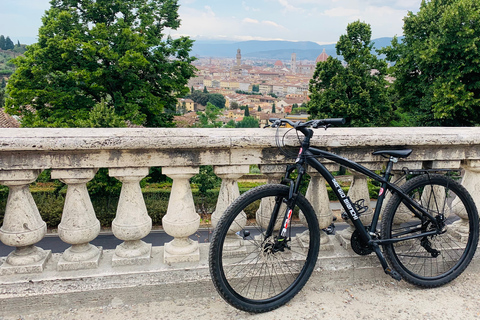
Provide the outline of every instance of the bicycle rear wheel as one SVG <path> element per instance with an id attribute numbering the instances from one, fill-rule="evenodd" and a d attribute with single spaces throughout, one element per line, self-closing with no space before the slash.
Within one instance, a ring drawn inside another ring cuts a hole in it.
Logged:
<path id="1" fill-rule="evenodd" d="M 477 248 L 479 233 L 479 221 L 476 206 L 467 190 L 457 182 L 442 175 L 435 175 L 425 174 L 409 180 L 402 188 L 405 193 L 444 226 L 441 234 L 430 235 L 407 240 L 384 246 L 386 256 L 392 267 L 407 281 L 413 284 L 424 287 L 436 287 L 450 282 L 463 272 L 470 262 Z M 417 217 L 404 205 L 399 194 L 394 194 L 387 205 L 382 223 L 382 239 L 391 239 L 419 235 L 436 230 L 434 223 L 425 216 Z"/>
<path id="2" fill-rule="evenodd" d="M 271 185 L 262 186 L 252 189 L 241 196 L 229 206 L 219 221 L 212 237 L 209 255 L 209 261 L 210 271 L 214 285 L 221 296 L 234 307 L 249 312 L 265 312 L 280 307 L 291 299 L 301 290 L 313 271 L 318 255 L 320 241 L 318 221 L 313 209 L 307 200 L 301 195 L 297 196 L 296 206 L 293 211 L 293 216 L 286 235 L 286 245 L 283 249 L 277 251 L 272 248 L 275 243 L 274 236 L 278 236 L 283 217 L 287 209 L 286 205 L 281 201 L 288 197 L 289 188 L 283 185 Z M 266 238 L 265 233 L 275 206 L 275 200 L 279 201 L 278 216 L 275 225 L 273 236 Z"/>

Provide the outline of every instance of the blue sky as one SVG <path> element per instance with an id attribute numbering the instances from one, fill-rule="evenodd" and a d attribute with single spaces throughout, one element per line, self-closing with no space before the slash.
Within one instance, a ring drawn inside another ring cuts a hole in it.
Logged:
<path id="1" fill-rule="evenodd" d="M 347 24 L 353 21 L 359 20 L 369 23 L 372 27 L 372 38 L 389 37 L 402 34 L 403 19 L 409 11 L 417 12 L 420 6 L 421 0 L 238 0 L 234 1 L 220 0 L 179 0 L 180 7 L 179 12 L 182 25 L 178 30 L 171 30 L 171 36 L 187 35 L 195 39 L 237 40 L 271 40 L 312 41 L 320 43 L 333 43 L 337 41 L 340 35 L 344 34 Z M 16 44 L 17 39 L 24 43 L 34 43 L 44 13 L 49 7 L 49 0 L 2 0 L 0 15 L 0 34 L 9 35 Z"/>

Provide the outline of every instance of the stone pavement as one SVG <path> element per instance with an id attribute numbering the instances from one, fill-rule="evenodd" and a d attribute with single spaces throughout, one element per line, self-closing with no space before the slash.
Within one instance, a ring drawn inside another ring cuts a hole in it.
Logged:
<path id="1" fill-rule="evenodd" d="M 398 282 L 385 275 L 381 269 L 372 265 L 368 260 L 375 257 L 358 257 L 363 263 L 355 262 L 348 264 L 346 258 L 320 259 L 316 270 L 303 290 L 287 305 L 265 314 L 249 314 L 235 309 L 223 301 L 214 288 L 208 274 L 208 268 L 192 269 L 185 268 L 176 274 L 173 269 L 168 272 L 168 279 L 162 276 L 165 272 L 160 273 L 126 274 L 114 276 L 72 279 L 57 279 L 7 284 L 0 285 L 0 320 L 67 319 L 83 320 L 88 319 L 194 319 L 198 320 L 225 319 L 386 319 L 449 319 L 480 319 L 480 260 L 477 255 L 471 264 L 461 276 L 443 287 L 431 289 L 420 289 L 403 281 Z"/>
<path id="2" fill-rule="evenodd" d="M 4 317 L 0 316 L 2 320 L 27 319 L 107 319 L 111 320 L 122 319 L 195 319 L 199 320 L 224 319 L 364 319 L 372 320 L 379 319 L 439 319 L 480 319 L 480 273 L 467 271 L 451 283 L 439 288 L 431 289 L 420 289 L 403 282 L 397 282 L 384 275 L 380 274 L 372 279 L 330 280 L 322 276 L 322 272 L 316 272 L 303 290 L 287 305 L 265 314 L 249 314 L 235 309 L 224 302 L 216 293 L 211 284 L 206 284 L 202 293 L 194 295 L 187 293 L 181 298 L 163 297 L 157 301 L 134 303 L 115 297 L 107 305 L 95 307 L 78 307 L 35 313 L 29 313 L 29 307 L 25 306 L 24 312 Z"/>

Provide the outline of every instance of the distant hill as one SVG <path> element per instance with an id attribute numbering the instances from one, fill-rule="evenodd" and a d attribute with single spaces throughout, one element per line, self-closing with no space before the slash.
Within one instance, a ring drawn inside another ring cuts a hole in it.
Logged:
<path id="1" fill-rule="evenodd" d="M 193 55 L 200 57 L 228 57 L 235 58 L 237 50 L 241 48 L 242 58 L 279 59 L 277 60 L 290 60 L 292 52 L 295 52 L 297 56 L 297 61 L 302 60 L 315 60 L 318 55 L 325 49 L 327 54 L 337 58 L 335 44 L 331 44 L 321 45 L 315 42 L 305 41 L 296 42 L 292 41 L 259 41 L 255 40 L 239 42 L 196 40 L 191 51 Z M 385 38 L 372 39 L 376 48 L 381 48 L 390 45 L 392 38 Z"/>

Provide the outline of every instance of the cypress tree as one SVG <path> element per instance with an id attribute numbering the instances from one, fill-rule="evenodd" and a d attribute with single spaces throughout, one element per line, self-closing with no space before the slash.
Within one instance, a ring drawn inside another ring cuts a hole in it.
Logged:
<path id="1" fill-rule="evenodd" d="M 5 50 L 10 50 L 15 48 L 13 47 L 15 47 L 13 42 L 12 41 L 8 35 L 5 40 Z"/>

